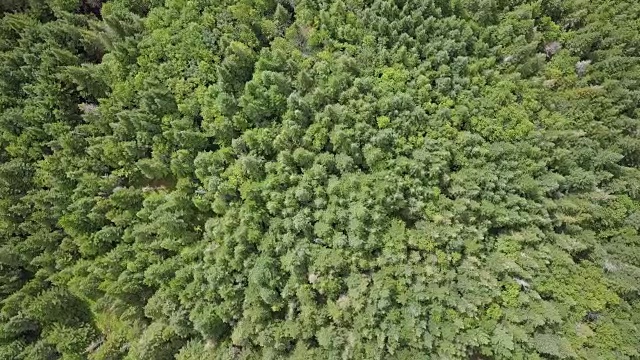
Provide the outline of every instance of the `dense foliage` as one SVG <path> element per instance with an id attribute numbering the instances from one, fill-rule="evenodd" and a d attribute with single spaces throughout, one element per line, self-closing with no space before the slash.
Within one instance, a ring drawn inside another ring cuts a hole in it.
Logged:
<path id="1" fill-rule="evenodd" d="M 323 0 L 111 0 L 2 0 L 0 24 L 0 359 L 425 359 L 640 359 L 640 109 L 640 3 L 634 0 Z"/>

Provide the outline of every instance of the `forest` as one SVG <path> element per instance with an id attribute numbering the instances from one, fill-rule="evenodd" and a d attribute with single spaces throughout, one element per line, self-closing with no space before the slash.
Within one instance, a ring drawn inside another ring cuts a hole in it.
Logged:
<path id="1" fill-rule="evenodd" d="M 640 360 L 640 1 L 626 0 L 0 0 L 0 360 L 468 359 L 573 359 Z"/>

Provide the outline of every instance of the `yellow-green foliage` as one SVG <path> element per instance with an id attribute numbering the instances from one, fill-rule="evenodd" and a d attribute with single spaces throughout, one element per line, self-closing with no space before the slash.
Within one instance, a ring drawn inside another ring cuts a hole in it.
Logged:
<path id="1" fill-rule="evenodd" d="M 0 2 L 0 359 L 182 359 L 639 359 L 640 353 L 640 122 L 637 109 L 640 80 L 640 5 L 631 0 L 509 1 L 459 0 L 400 1 L 176 0 L 34 0 Z"/>

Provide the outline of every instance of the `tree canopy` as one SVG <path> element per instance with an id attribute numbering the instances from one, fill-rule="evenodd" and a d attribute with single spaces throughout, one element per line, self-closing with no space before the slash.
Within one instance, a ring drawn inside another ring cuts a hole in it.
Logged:
<path id="1" fill-rule="evenodd" d="M 0 359 L 32 360 L 59 359 L 132 360 L 285 359 L 640 359 L 640 3 L 634 0 L 218 0 L 3 0 L 0 4 Z"/>

